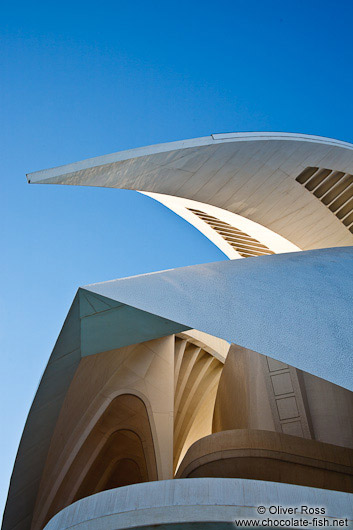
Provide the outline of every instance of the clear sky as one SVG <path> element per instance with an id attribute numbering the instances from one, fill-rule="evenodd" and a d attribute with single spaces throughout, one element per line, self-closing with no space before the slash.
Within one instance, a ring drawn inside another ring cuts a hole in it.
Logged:
<path id="1" fill-rule="evenodd" d="M 5 502 L 9 479 L 25 419 L 49 355 L 78 286 L 89 283 L 185 265 L 224 259 L 223 255 L 193 228 L 157 203 L 134 192 L 120 190 L 26 185 L 25 173 L 134 147 L 224 132 L 253 131 L 284 131 L 316 134 L 353 142 L 353 0 L 303 0 L 133 1 L 15 1 L 2 3 L 0 36 L 1 72 L 0 84 L 1 214 L 1 249 L 0 352 L 1 356 L 0 419 L 0 512 Z"/>

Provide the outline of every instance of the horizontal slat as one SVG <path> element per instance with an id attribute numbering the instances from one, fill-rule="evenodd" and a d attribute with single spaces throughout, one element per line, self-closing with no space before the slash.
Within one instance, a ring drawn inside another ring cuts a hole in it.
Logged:
<path id="1" fill-rule="evenodd" d="M 322 198 L 322 202 L 326 205 L 328 205 L 332 203 L 353 181 L 353 176 L 351 175 L 346 175 L 342 178 L 341 178 L 337 184 Z"/>
<path id="2" fill-rule="evenodd" d="M 319 198 L 320 198 L 328 192 L 345 174 L 345 173 L 337 171 L 336 171 L 332 173 L 331 173 L 319 187 L 314 190 L 314 195 Z"/>
<path id="3" fill-rule="evenodd" d="M 344 217 L 345 213 L 343 216 L 339 214 L 341 214 L 341 210 L 338 212 L 335 211 L 337 210 L 346 204 L 353 196 L 353 184 L 343 192 L 329 207 L 331 211 L 336 212 L 336 214 L 339 218 Z"/>
<path id="4" fill-rule="evenodd" d="M 267 246 L 259 242 L 259 241 L 229 224 L 211 215 L 196 209 L 191 208 L 188 210 L 196 215 L 213 229 L 233 248 L 243 257 L 252 257 L 256 256 L 274 254 Z"/>
<path id="5" fill-rule="evenodd" d="M 343 219 L 349 214 L 353 211 L 353 198 L 352 198 L 347 202 L 345 204 L 336 214 L 339 219 Z"/>
<path id="6" fill-rule="evenodd" d="M 343 219 L 343 223 L 348 227 L 350 227 L 351 223 L 353 226 L 353 210 L 348 216 Z"/>
<path id="7" fill-rule="evenodd" d="M 319 168 L 315 167 L 308 167 L 304 169 L 296 179 L 300 184 L 304 184 Z"/>
<path id="8" fill-rule="evenodd" d="M 353 233 L 353 175 L 338 171 L 334 171 L 330 169 L 308 167 L 295 179 L 301 184 L 325 205 L 326 205 L 331 212 L 335 214 L 338 219 Z"/>
<path id="9" fill-rule="evenodd" d="M 309 179 L 305 186 L 309 191 L 312 191 L 322 183 L 326 178 L 328 176 L 332 173 L 332 171 L 328 169 L 322 169 L 318 171 Z"/>

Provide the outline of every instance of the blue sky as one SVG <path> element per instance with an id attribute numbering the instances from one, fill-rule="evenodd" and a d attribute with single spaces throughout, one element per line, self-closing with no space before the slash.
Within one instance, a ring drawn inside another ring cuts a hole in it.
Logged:
<path id="1" fill-rule="evenodd" d="M 2 225 L 0 237 L 1 250 L 0 350 L 2 373 L 0 416 L 0 439 L 0 512 L 5 502 L 10 474 L 26 416 L 47 360 L 76 290 L 79 285 L 179 266 L 223 259 L 223 255 L 194 229 L 152 200 L 131 191 L 51 186 L 28 186 L 24 175 L 28 172 L 134 147 L 224 132 L 261 130 L 298 132 L 321 135 L 353 142 L 353 39 L 352 34 L 353 4 L 352 0 L 290 1 L 160 1 L 6 2 L 1 7 L 0 50 L 1 77 L 0 84 L 1 213 Z"/>

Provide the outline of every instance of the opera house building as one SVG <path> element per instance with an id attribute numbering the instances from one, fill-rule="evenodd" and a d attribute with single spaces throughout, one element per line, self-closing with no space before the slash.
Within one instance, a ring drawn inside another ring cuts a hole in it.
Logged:
<path id="1" fill-rule="evenodd" d="M 98 157 L 28 175 L 29 183 L 99 186 L 135 190 L 151 197 L 191 224 L 224 253 L 224 260 L 79 287 L 49 360 L 28 416 L 13 469 L 2 530 L 122 530 L 129 529 L 210 530 L 249 526 L 285 527 L 353 526 L 353 144 L 314 136 L 284 133 L 234 133 L 163 144 Z"/>

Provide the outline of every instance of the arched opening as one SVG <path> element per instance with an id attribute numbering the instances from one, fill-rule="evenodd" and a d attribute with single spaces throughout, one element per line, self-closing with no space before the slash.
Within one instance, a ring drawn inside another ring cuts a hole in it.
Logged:
<path id="1" fill-rule="evenodd" d="M 133 394 L 123 394 L 114 398 L 89 433 L 62 481 L 47 513 L 45 518 L 46 522 L 63 508 L 78 500 L 101 491 L 136 483 L 158 479 L 154 445 L 149 418 L 145 403 L 137 396 Z"/>
<path id="2" fill-rule="evenodd" d="M 98 492 L 141 482 L 146 482 L 148 479 L 148 474 L 146 460 L 142 443 L 140 438 L 135 432 L 128 430 L 120 430 L 111 434 L 102 448 L 85 477 L 73 501 L 75 501 Z"/>

